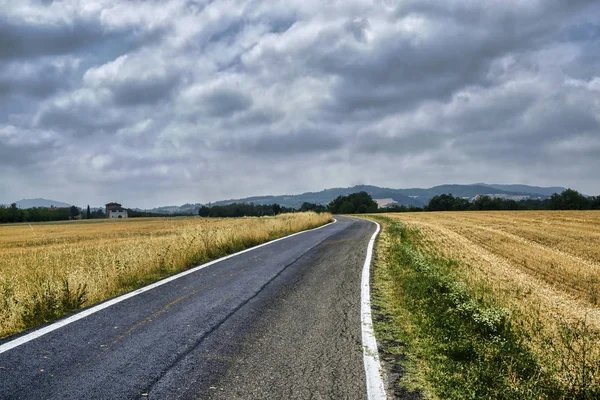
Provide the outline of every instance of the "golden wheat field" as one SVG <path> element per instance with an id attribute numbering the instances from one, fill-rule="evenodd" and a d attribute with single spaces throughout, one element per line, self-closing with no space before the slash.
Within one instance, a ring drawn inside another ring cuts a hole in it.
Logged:
<path id="1" fill-rule="evenodd" d="M 0 338 L 47 321 L 78 308 L 92 304 L 133 289 L 147 283 L 215 258 L 291 233 L 319 226 L 332 220 L 330 214 L 298 213 L 272 217 L 225 219 L 185 218 L 145 218 L 113 221 L 101 220 L 32 224 L 0 225 Z"/>
<path id="2" fill-rule="evenodd" d="M 401 221 L 409 227 L 417 228 L 422 236 L 420 247 L 423 252 L 460 261 L 458 267 L 467 283 L 474 288 L 479 288 L 481 296 L 508 309 L 512 320 L 523 328 L 529 346 L 564 381 L 576 379 L 599 379 L 600 365 L 600 211 L 496 211 L 492 212 L 458 212 L 385 214 L 390 218 Z M 590 364 L 590 368 L 582 371 L 581 365 Z M 588 378 L 574 375 L 587 374 Z"/>

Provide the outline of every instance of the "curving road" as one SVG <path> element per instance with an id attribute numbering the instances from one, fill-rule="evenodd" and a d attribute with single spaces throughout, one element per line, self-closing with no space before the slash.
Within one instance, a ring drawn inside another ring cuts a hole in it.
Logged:
<path id="1" fill-rule="evenodd" d="M 139 294 L 8 350 L 15 337 L 0 341 L 0 399 L 364 399 L 366 395 L 361 336 L 360 305 L 360 281 L 368 242 L 377 226 L 369 221 L 338 217 L 338 222 L 319 229 L 299 234 L 238 255 Z"/>

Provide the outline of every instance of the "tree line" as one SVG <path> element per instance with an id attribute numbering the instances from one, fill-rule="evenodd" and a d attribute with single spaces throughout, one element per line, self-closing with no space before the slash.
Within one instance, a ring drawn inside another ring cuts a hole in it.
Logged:
<path id="1" fill-rule="evenodd" d="M 284 207 L 278 204 L 264 205 L 249 203 L 233 203 L 228 205 L 202 206 L 199 210 L 198 215 L 202 217 L 218 217 L 223 218 L 251 216 L 273 216 L 283 213 L 296 212 L 296 209 Z"/>
<path id="2" fill-rule="evenodd" d="M 362 192 L 353 193 L 346 196 L 339 196 L 328 204 L 327 209 L 330 212 L 334 214 L 352 214 L 373 213 L 378 211 L 378 205 L 367 192 L 361 191 Z"/>
<path id="3" fill-rule="evenodd" d="M 222 218 L 252 216 L 273 216 L 284 213 L 307 212 L 311 211 L 316 213 L 327 212 L 329 207 L 323 205 L 305 202 L 298 208 L 294 208 L 282 206 L 278 204 L 271 204 L 263 205 L 251 203 L 234 203 L 226 205 L 202 206 L 199 210 L 198 214 L 202 217 L 218 217 Z"/>
<path id="4" fill-rule="evenodd" d="M 106 217 L 104 211 L 100 210 L 91 211 L 88 205 L 86 212 L 76 206 L 66 207 L 38 207 L 25 209 L 21 209 L 17 207 L 16 203 L 13 203 L 9 206 L 0 205 L 0 223 L 36 222 L 57 221 L 69 220 L 82 218 L 83 219 L 97 219 Z"/>
<path id="5" fill-rule="evenodd" d="M 600 210 L 600 196 L 587 197 L 572 189 L 567 189 L 560 193 L 556 193 L 547 199 L 529 199 L 517 200 L 481 195 L 471 201 L 461 197 L 455 197 L 451 194 L 442 194 L 434 196 L 425 207 L 395 205 L 384 208 L 378 208 L 376 203 L 368 193 L 362 192 L 351 194 L 347 196 L 340 196 L 328 204 L 326 210 L 335 214 L 385 213 L 390 212 L 448 211 L 482 211 L 505 210 Z"/>
<path id="6" fill-rule="evenodd" d="M 473 201 L 460 197 L 455 197 L 451 194 L 442 194 L 434 196 L 425 207 L 397 205 L 379 209 L 377 204 L 369 194 L 363 191 L 345 196 L 339 196 L 326 206 L 305 202 L 298 208 L 284 207 L 278 204 L 262 205 L 243 203 L 234 203 L 226 205 L 204 206 L 199 209 L 198 215 L 202 217 L 219 217 L 272 216 L 284 213 L 313 211 L 314 212 L 330 212 L 334 214 L 351 214 L 397 212 L 442 211 L 480 211 L 503 210 L 600 210 L 600 196 L 587 197 L 572 189 L 568 189 L 560 193 L 556 193 L 547 199 L 528 199 L 520 200 L 506 199 L 484 195 L 476 197 Z M 74 219 L 101 219 L 107 217 L 102 209 L 92 211 L 89 206 L 84 210 L 75 206 L 60 208 L 47 208 L 41 207 L 25 209 L 21 209 L 14 203 L 9 206 L 0 205 L 0 223 L 36 222 L 69 220 Z M 127 209 L 129 218 L 144 217 L 167 217 L 178 216 L 173 214 L 159 214 Z"/>
<path id="7" fill-rule="evenodd" d="M 575 190 L 567 188 L 564 192 L 554 194 L 548 199 L 526 199 L 518 201 L 511 199 L 495 198 L 488 196 L 478 196 L 472 201 L 458 197 L 455 197 L 451 194 L 445 194 L 434 196 L 424 208 L 424 211 L 473 211 L 506 210 L 600 210 L 600 196 L 587 197 Z"/>
<path id="8" fill-rule="evenodd" d="M 128 218 L 137 218 L 160 217 L 173 217 L 188 216 L 194 215 L 191 213 L 173 213 L 169 214 L 165 213 L 159 213 L 144 211 L 130 209 L 126 207 Z"/>
<path id="9" fill-rule="evenodd" d="M 344 196 L 340 196 L 326 206 L 324 205 L 305 202 L 298 208 L 285 207 L 278 204 L 263 205 L 250 203 L 234 203 L 226 205 L 206 206 L 202 206 L 199 210 L 198 214 L 202 217 L 214 217 L 225 218 L 230 217 L 259 216 L 272 216 L 284 213 L 305 212 L 330 212 L 338 214 L 348 214 L 357 213 L 376 212 L 377 208 L 377 203 L 365 191 Z"/>
<path id="10" fill-rule="evenodd" d="M 484 195 L 478 196 L 472 201 L 461 197 L 455 197 L 451 194 L 443 194 L 434 196 L 425 207 L 397 205 L 384 208 L 379 208 L 373 197 L 364 191 L 350 194 L 346 196 L 339 196 L 326 206 L 305 202 L 298 209 L 281 207 L 277 205 L 260 205 L 236 203 L 225 206 L 202 207 L 199 212 L 200 216 L 209 217 L 229 217 L 252 216 L 275 215 L 286 212 L 303 212 L 307 211 L 322 212 L 330 212 L 334 214 L 352 214 L 398 212 L 443 211 L 480 211 L 503 210 L 585 210 L 600 209 L 600 196 L 592 197 L 587 197 L 572 189 L 567 189 L 561 193 L 554 194 L 548 199 L 524 199 L 519 201 Z"/>

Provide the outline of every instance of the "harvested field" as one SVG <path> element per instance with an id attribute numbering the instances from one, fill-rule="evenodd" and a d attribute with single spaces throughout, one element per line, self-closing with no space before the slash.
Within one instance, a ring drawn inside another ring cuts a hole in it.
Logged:
<path id="1" fill-rule="evenodd" d="M 112 221 L 100 220 L 55 223 L 0 225 L 0 338 L 51 320 L 80 308 L 129 291 L 148 283 L 210 260 L 295 232 L 319 226 L 332 220 L 329 214 L 300 213 L 282 215 L 275 217 L 225 219 L 183 218 L 149 218 Z"/>
<path id="2" fill-rule="evenodd" d="M 573 390 L 589 389 L 591 385 L 600 385 L 600 211 L 511 211 L 507 212 L 435 212 L 385 214 L 392 221 L 401 221 L 407 228 L 416 230 L 419 239 L 416 244 L 419 251 L 428 257 L 456 260 L 458 273 L 476 297 L 505 308 L 509 313 L 511 323 L 518 327 L 527 346 L 562 385 Z"/>
<path id="3" fill-rule="evenodd" d="M 553 302 L 575 301 L 581 309 L 573 315 L 579 317 L 584 308 L 589 315 L 599 312 L 598 304 L 600 292 L 600 211 L 564 211 L 560 212 L 532 211 L 524 212 L 410 213 L 393 215 L 410 226 L 418 228 L 425 235 L 425 244 L 429 249 L 442 255 L 464 261 L 466 267 L 471 268 L 475 276 L 495 278 L 510 285 L 525 286 L 529 289 L 543 289 L 553 292 Z M 500 286 L 498 281 L 494 286 Z"/>

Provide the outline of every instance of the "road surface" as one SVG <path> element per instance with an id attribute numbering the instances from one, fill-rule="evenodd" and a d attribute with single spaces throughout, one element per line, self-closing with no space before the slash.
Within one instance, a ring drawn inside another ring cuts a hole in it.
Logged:
<path id="1" fill-rule="evenodd" d="M 361 336 L 360 305 L 360 279 L 368 242 L 377 226 L 368 221 L 339 217 L 337 223 L 276 242 L 228 259 L 125 300 L 0 354 L 0 399 L 364 399 L 366 395 Z M 1 346 L 15 338 L 0 341 Z"/>

